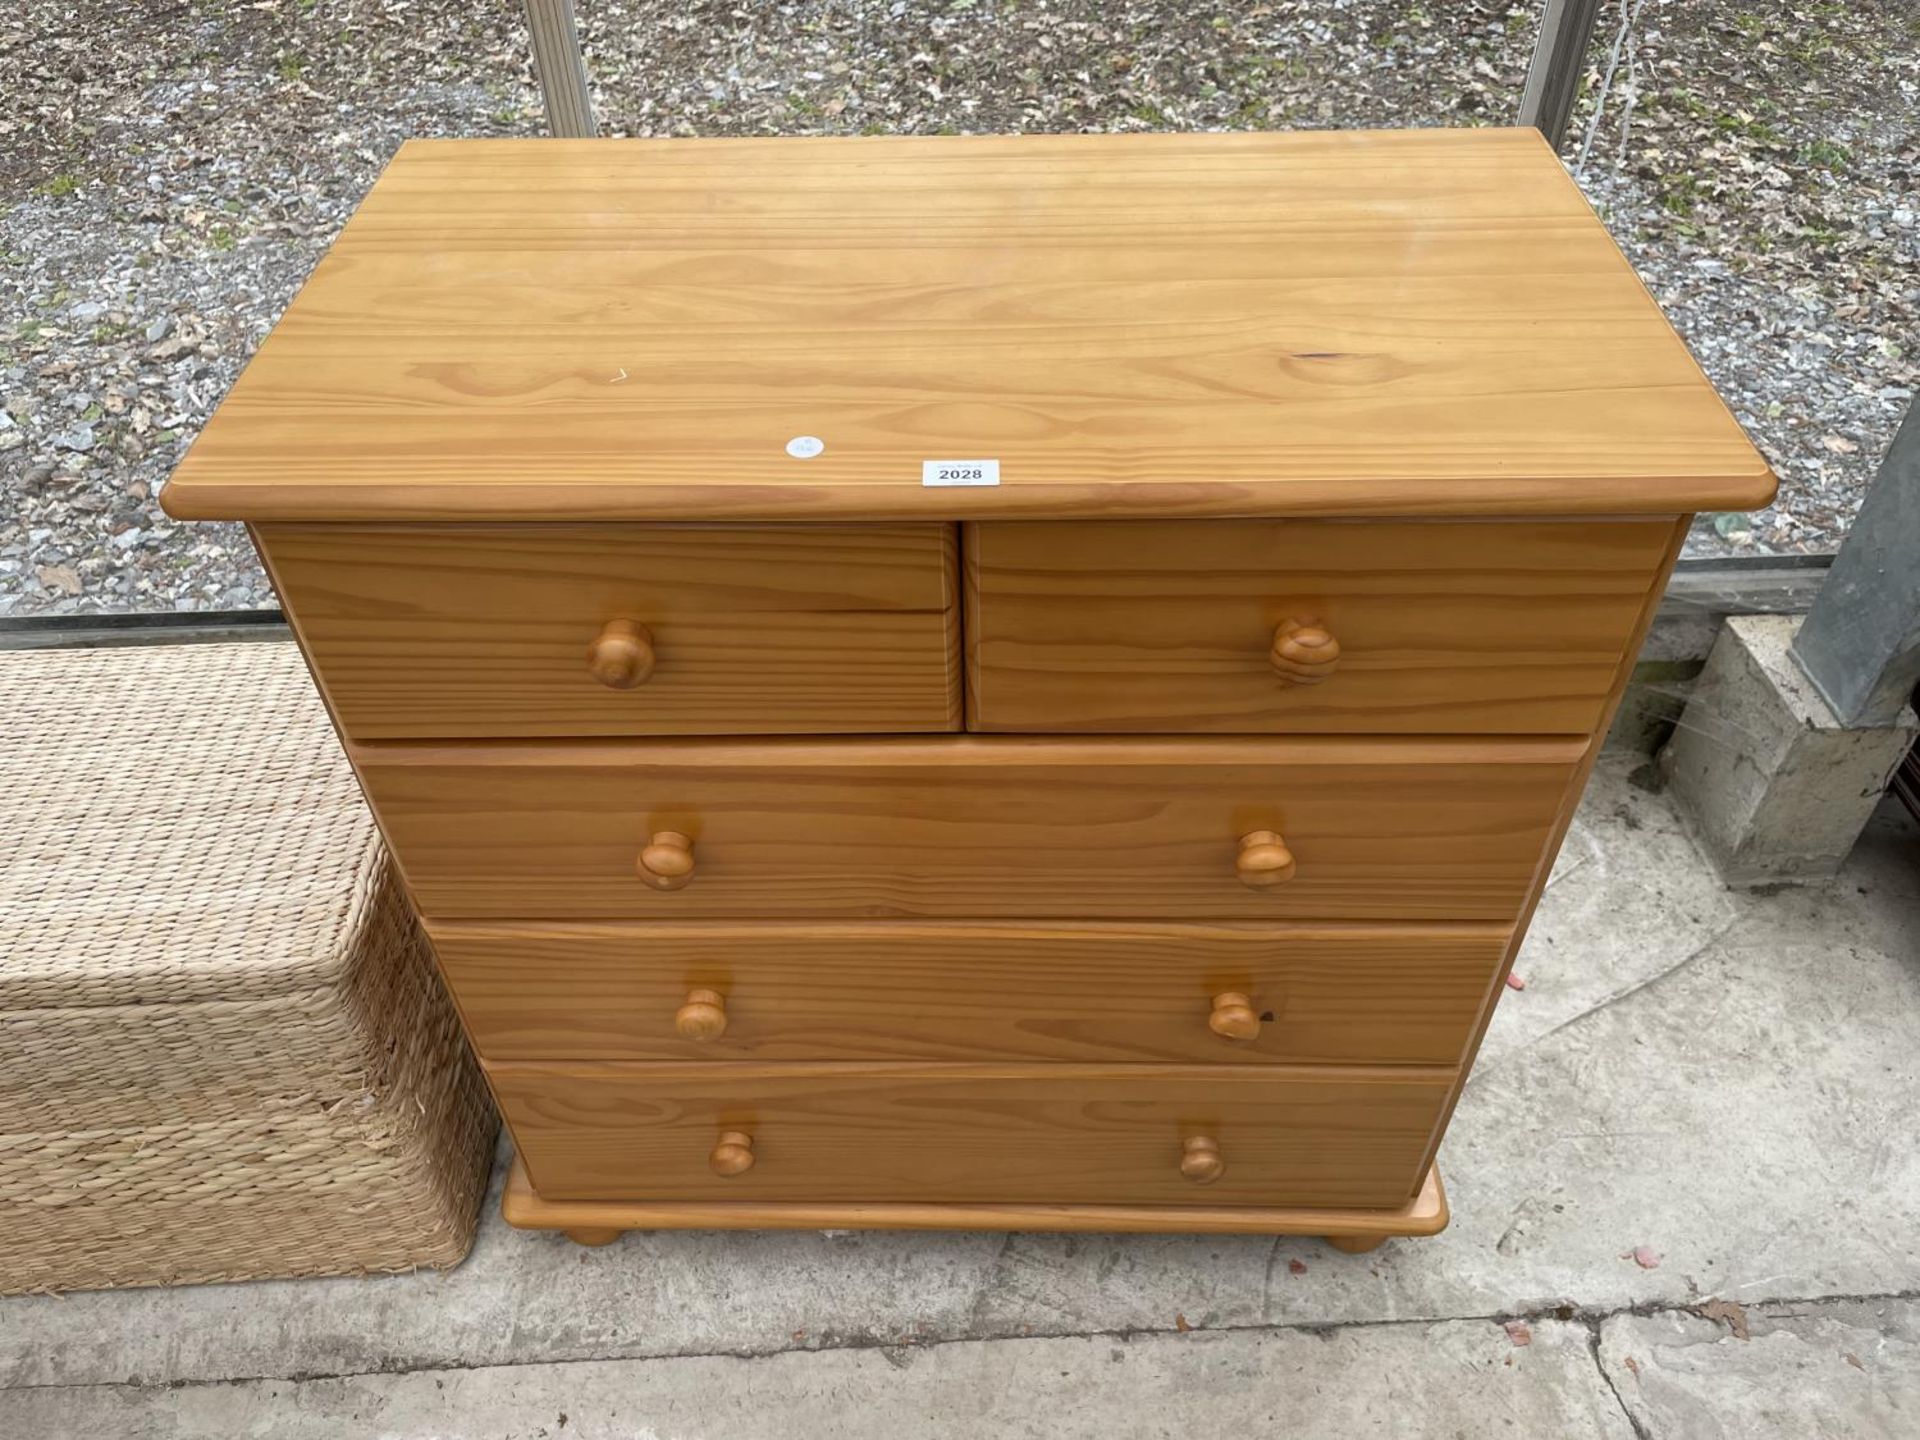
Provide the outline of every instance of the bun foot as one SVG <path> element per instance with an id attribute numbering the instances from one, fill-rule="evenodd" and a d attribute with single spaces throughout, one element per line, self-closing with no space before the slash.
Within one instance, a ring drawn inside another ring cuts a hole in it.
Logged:
<path id="1" fill-rule="evenodd" d="M 581 1246 L 596 1247 L 608 1245 L 619 1239 L 626 1231 L 616 1228 L 588 1227 L 567 1228 L 563 1232 L 568 1239 Z"/>
<path id="2" fill-rule="evenodd" d="M 1386 1237 L 1381 1235 L 1367 1236 L 1339 1235 L 1330 1235 L 1323 1237 L 1328 1245 L 1339 1251 L 1350 1254 L 1364 1254 L 1377 1249 L 1384 1241 Z"/>

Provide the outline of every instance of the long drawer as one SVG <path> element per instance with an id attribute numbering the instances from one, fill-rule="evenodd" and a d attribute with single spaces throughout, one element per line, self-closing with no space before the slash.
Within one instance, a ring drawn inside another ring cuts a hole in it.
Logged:
<path id="1" fill-rule="evenodd" d="M 492 1064 L 489 1074 L 535 1185 L 545 1199 L 645 1199 L 1091 1203 L 1400 1205 L 1412 1196 L 1454 1072 L 1220 1067 L 1097 1066 L 542 1064 Z"/>
<path id="2" fill-rule="evenodd" d="M 1499 926 L 997 921 L 689 922 L 653 923 L 438 922 L 430 927 L 437 953 L 477 1048 L 489 1060 L 531 1059 L 1287 1063 L 1457 1065 L 1504 955 L 1509 933 Z"/>
<path id="3" fill-rule="evenodd" d="M 1675 531 L 1673 521 L 1489 522 L 1201 520 L 1145 522 L 982 522 L 965 527 L 969 728 L 990 731 L 1164 732 L 1587 733 L 1595 726 Z"/>
<path id="4" fill-rule="evenodd" d="M 357 747 L 359 770 L 417 900 L 430 917 L 652 918 L 881 916 L 1070 918 L 1451 919 L 1514 922 L 1585 740 L 1032 740 L 959 737 L 941 740 L 676 742 Z"/>
<path id="5" fill-rule="evenodd" d="M 275 524 L 257 530 L 274 577 L 345 731 L 357 738 L 936 731 L 959 729 L 958 589 L 953 528 L 927 523 L 883 525 L 504 525 L 363 527 Z"/>

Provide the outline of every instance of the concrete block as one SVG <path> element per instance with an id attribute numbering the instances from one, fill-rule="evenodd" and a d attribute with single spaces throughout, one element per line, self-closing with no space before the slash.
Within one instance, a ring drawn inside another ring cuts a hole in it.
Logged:
<path id="1" fill-rule="evenodd" d="M 1784 615 L 1729 618 L 1717 640 L 1672 739 L 1659 758 L 1673 796 L 1724 880 L 1735 885 L 1831 879 L 1867 824 L 1894 768 L 1914 742 L 1918 722 L 1909 710 L 1891 727 L 1849 729 L 1841 725 L 1787 651 L 1801 621 Z"/>

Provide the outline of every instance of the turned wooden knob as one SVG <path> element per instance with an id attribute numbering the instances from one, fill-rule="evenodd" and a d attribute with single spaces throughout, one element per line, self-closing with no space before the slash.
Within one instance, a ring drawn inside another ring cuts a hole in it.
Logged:
<path id="1" fill-rule="evenodd" d="M 1223 992 L 1213 997 L 1209 1028 L 1215 1033 L 1230 1040 L 1252 1040 L 1258 1037 L 1261 1027 L 1261 1019 L 1247 995 L 1240 992 Z"/>
<path id="2" fill-rule="evenodd" d="M 688 992 L 685 1002 L 677 1011 L 674 1018 L 674 1030 L 680 1038 L 695 1042 L 706 1042 L 716 1039 L 726 1031 L 728 1021 L 723 995 L 709 989 L 693 989 Z"/>
<path id="3" fill-rule="evenodd" d="M 740 1175 L 751 1169 L 755 1162 L 752 1137 L 745 1132 L 731 1131 L 722 1132 L 710 1156 L 710 1167 L 718 1176 L 729 1177 Z"/>
<path id="4" fill-rule="evenodd" d="M 638 857 L 636 869 L 640 878 L 657 889 L 672 890 L 681 888 L 689 882 L 694 872 L 694 859 L 691 838 L 679 832 L 664 831 L 655 833 Z"/>
<path id="5" fill-rule="evenodd" d="M 650 633 L 646 627 L 630 620 L 616 619 L 607 622 L 587 651 L 588 668 L 594 679 L 609 688 L 626 689 L 636 687 L 648 679 L 655 667 L 655 654 Z"/>
<path id="6" fill-rule="evenodd" d="M 1180 1164 L 1181 1175 L 1197 1184 L 1208 1184 L 1222 1177 L 1226 1168 L 1217 1141 L 1210 1137 L 1198 1136 L 1185 1139 Z"/>
<path id="7" fill-rule="evenodd" d="M 1248 833 L 1241 838 L 1236 863 L 1237 874 L 1242 882 L 1252 888 L 1265 888 L 1279 884 L 1291 878 L 1296 870 L 1294 857 L 1277 832 L 1262 830 Z"/>
<path id="8" fill-rule="evenodd" d="M 1334 673 L 1341 653 L 1338 641 L 1322 626 L 1289 619 L 1278 626 L 1274 635 L 1270 657 L 1274 671 L 1283 683 L 1307 685 L 1320 683 Z"/>

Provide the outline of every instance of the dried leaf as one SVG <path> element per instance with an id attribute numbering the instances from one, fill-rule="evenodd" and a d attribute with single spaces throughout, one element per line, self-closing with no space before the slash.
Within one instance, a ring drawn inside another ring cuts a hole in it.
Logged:
<path id="1" fill-rule="evenodd" d="M 1698 1307 L 1697 1313 L 1705 1319 L 1725 1324 L 1735 1337 L 1744 1342 L 1750 1339 L 1749 1322 L 1744 1308 L 1739 1303 L 1721 1299 L 1713 1299 Z"/>
<path id="2" fill-rule="evenodd" d="M 84 585 L 76 570 L 70 565 L 61 564 L 36 567 L 36 576 L 43 587 L 69 597 L 81 595 Z"/>
<path id="3" fill-rule="evenodd" d="M 1506 1322 L 1503 1327 L 1512 1344 L 1517 1347 L 1531 1346 L 1533 1338 L 1530 1326 L 1526 1321 L 1517 1319 Z"/>

